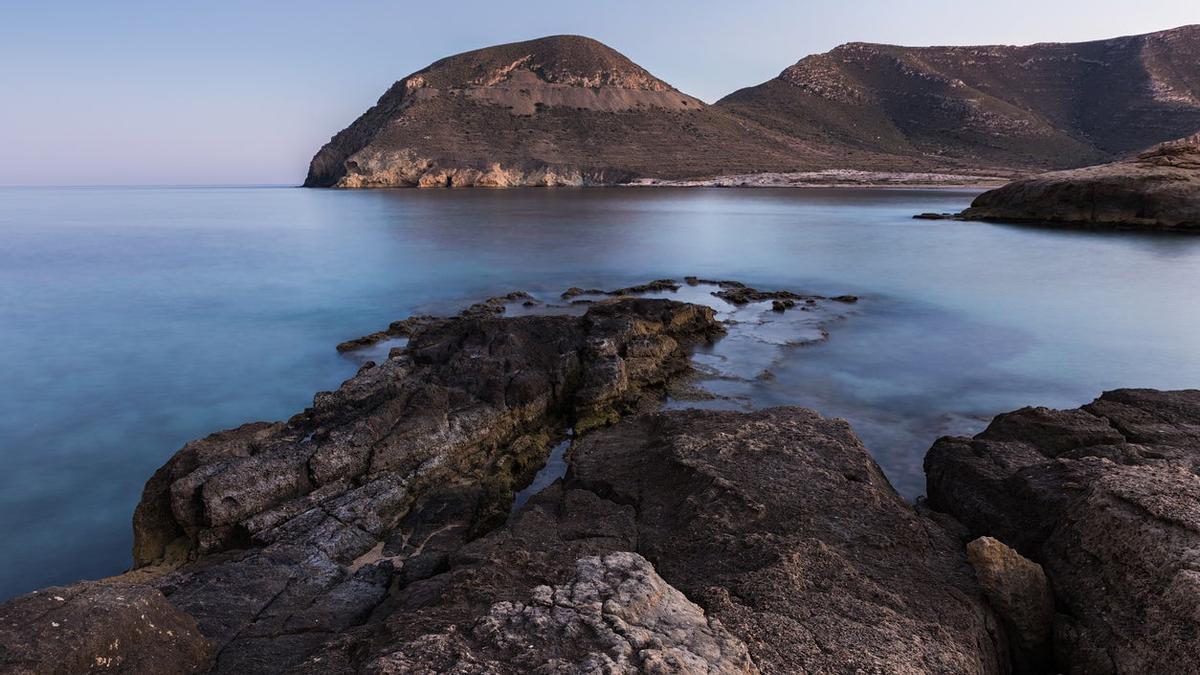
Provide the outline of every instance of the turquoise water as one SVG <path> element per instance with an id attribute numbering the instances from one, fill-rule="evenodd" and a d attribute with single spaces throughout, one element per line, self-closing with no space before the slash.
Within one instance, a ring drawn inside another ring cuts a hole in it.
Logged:
<path id="1" fill-rule="evenodd" d="M 821 344 L 794 349 L 771 366 L 776 378 L 729 384 L 754 405 L 797 403 L 850 419 L 903 495 L 921 494 L 921 456 L 938 434 L 975 431 L 993 413 L 1028 404 L 1078 406 L 1108 387 L 1200 387 L 1200 311 L 1193 296 L 1200 283 L 1200 238 L 1049 231 L 1015 226 L 910 220 L 914 212 L 960 210 L 973 195 L 948 191 L 659 189 L 344 192 L 275 188 L 0 188 L 0 466 L 0 598 L 48 584 L 118 573 L 129 563 L 130 517 L 144 481 L 185 441 L 249 420 L 285 418 L 354 372 L 356 362 L 335 352 L 336 342 L 373 331 L 412 312 L 446 310 L 515 288 L 550 295 L 568 286 L 620 286 L 666 276 L 700 275 L 829 294 L 854 293 L 864 297 Z M 733 342 L 722 348 L 731 355 L 757 348 Z"/>

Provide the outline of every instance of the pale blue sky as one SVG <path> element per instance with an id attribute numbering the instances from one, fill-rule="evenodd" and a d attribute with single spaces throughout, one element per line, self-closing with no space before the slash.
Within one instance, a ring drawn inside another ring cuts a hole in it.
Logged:
<path id="1" fill-rule="evenodd" d="M 764 81 L 800 58 L 850 40 L 920 45 L 1076 41 L 1140 33 L 1200 22 L 1197 0 L 1051 0 L 781 1 L 760 0 L 668 2 L 612 0 L 588 3 L 560 1 L 410 3 L 406 2 L 222 2 L 47 2 L 3 2 L 0 12 L 0 184 L 149 184 L 298 183 L 314 150 L 376 100 L 392 82 L 438 58 L 477 47 L 559 33 L 586 34 L 607 43 L 677 87 L 711 102 L 734 89 Z"/>

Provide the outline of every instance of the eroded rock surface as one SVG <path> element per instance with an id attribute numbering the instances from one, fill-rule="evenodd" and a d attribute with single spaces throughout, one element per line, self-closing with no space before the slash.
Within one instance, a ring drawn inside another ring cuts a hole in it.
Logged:
<path id="1" fill-rule="evenodd" d="M 538 494 L 507 526 L 455 551 L 444 574 L 404 586 L 380 612 L 388 618 L 343 636 L 305 662 L 305 672 L 378 672 L 402 672 L 420 662 L 432 672 L 497 673 L 544 672 L 695 673 L 718 672 L 1003 672 L 1007 650 L 1002 632 L 973 581 L 959 533 L 936 517 L 920 513 L 897 496 L 846 424 L 796 407 L 749 413 L 690 410 L 636 416 L 584 438 L 571 449 L 568 479 Z"/>
<path id="2" fill-rule="evenodd" d="M 1056 224 L 1104 227 L 1118 227 L 1200 232 L 1200 134 L 1179 140 L 1162 144 L 1129 160 L 1072 170 L 1047 173 L 1020 180 L 981 194 L 961 216 L 966 219 L 1025 221 Z"/>
<path id="3" fill-rule="evenodd" d="M 408 583 L 442 573 L 449 552 L 505 521 L 514 491 L 531 477 L 562 430 L 600 425 L 657 400 L 669 378 L 687 369 L 687 345 L 715 338 L 722 330 L 709 308 L 666 300 L 625 299 L 596 304 L 583 316 L 498 317 L 485 308 L 455 318 L 424 321 L 412 327 L 409 345 L 380 364 L 368 363 L 337 391 L 317 394 L 313 406 L 286 422 L 250 424 L 188 444 L 151 478 L 135 515 L 135 561 L 174 605 L 193 615 L 218 648 L 216 669 L 230 673 L 283 670 L 332 637 L 367 620 L 395 583 Z"/>
<path id="4" fill-rule="evenodd" d="M 930 506 L 951 513 L 977 535 L 993 536 L 1043 566 L 1053 588 L 1056 607 L 1054 644 L 1060 668 L 1081 673 L 1195 672 L 1200 669 L 1200 556 L 1200 391 L 1117 390 L 1105 393 L 1092 403 L 1075 410 L 1028 408 L 998 416 L 986 430 L 974 438 L 943 438 L 934 445 L 925 460 Z"/>

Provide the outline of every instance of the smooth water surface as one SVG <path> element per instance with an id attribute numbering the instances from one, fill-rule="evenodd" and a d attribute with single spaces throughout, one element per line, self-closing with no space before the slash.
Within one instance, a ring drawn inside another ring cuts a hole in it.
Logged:
<path id="1" fill-rule="evenodd" d="M 1043 230 L 1024 227 L 910 219 L 917 212 L 958 210 L 970 202 L 970 192 L 886 190 L 574 189 L 488 191 L 324 191 L 281 188 L 0 189 L 0 464 L 0 598 L 45 585 L 121 572 L 129 563 L 130 517 L 146 478 L 186 441 L 245 421 L 286 418 L 354 372 L 356 361 L 333 350 L 338 341 L 368 333 L 415 311 L 451 311 L 469 302 L 518 288 L 551 296 L 569 285 L 611 287 L 685 274 L 738 279 L 763 287 L 863 296 L 849 315 L 829 325 L 830 340 L 769 355 L 770 377 L 730 382 L 736 405 L 800 404 L 849 419 L 903 495 L 922 493 L 921 456 L 939 434 L 975 432 L 992 414 L 1024 405 L 1075 406 L 1118 386 L 1200 387 L 1200 316 L 1193 293 L 1200 285 L 1200 238 Z M 756 370 L 763 348 L 732 339 L 703 358 L 730 360 Z"/>

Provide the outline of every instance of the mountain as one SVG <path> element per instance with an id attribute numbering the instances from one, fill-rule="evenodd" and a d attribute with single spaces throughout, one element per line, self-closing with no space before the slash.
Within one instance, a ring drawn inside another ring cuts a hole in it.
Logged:
<path id="1" fill-rule="evenodd" d="M 609 47 L 583 36 L 555 36 L 476 50 L 442 59 L 394 84 L 375 105 L 321 149 L 312 160 L 305 186 L 373 187 L 378 186 L 543 185 L 623 182 L 644 175 L 668 178 L 837 165 L 839 158 L 832 148 L 804 142 L 712 106 L 679 91 Z"/>
<path id="2" fill-rule="evenodd" d="M 820 139 L 863 151 L 1014 167 L 1063 168 L 1105 161 L 1200 130 L 1200 25 L 1153 33 L 1077 44 L 1049 43 L 1025 46 L 911 47 L 858 43 L 846 44 L 824 54 L 806 57 L 768 82 L 736 92 L 718 101 L 716 106 L 803 141 Z"/>
<path id="3" fill-rule="evenodd" d="M 1200 231 L 1200 134 L 1161 144 L 1133 158 L 1102 165 L 1047 173 L 1016 181 L 997 189 L 982 193 L 962 215 L 965 219 L 983 220 L 1025 221 L 1090 226 Z"/>
<path id="4" fill-rule="evenodd" d="M 445 58 L 395 83 L 371 108 L 322 148 L 313 159 L 304 185 L 337 187 L 571 185 L 624 183 L 637 180 L 718 182 L 716 177 L 740 176 L 738 184 L 794 183 L 799 172 L 821 172 L 822 181 L 846 169 L 871 172 L 922 172 L 952 179 L 967 174 L 1001 175 L 1102 163 L 1200 130 L 1200 25 L 1155 33 L 1080 44 L 920 48 L 854 43 L 800 61 L 766 83 L 736 92 L 711 105 L 677 90 L 608 46 L 582 36 L 557 36 L 490 47 Z"/>

